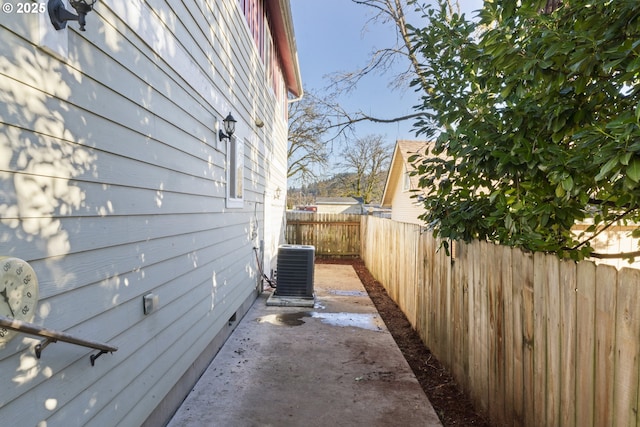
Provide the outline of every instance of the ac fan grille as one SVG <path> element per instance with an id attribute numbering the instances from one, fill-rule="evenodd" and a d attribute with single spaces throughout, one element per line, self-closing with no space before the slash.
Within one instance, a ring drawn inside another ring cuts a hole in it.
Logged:
<path id="1" fill-rule="evenodd" d="M 313 298 L 313 273 L 315 253 L 315 247 L 306 245 L 281 245 L 278 252 L 277 271 L 277 278 L 276 295 L 307 298 Z"/>

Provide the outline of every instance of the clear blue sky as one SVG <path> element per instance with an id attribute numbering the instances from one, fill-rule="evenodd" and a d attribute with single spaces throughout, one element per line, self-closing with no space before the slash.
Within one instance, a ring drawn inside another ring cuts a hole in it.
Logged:
<path id="1" fill-rule="evenodd" d="M 353 71 L 366 64 L 370 53 L 377 48 L 390 47 L 395 41 L 395 30 L 390 24 L 365 27 L 374 13 L 371 8 L 353 3 L 349 0 L 290 0 L 302 79 L 304 87 L 319 94 L 329 83 L 328 74 L 341 71 Z M 388 86 L 394 75 L 390 74 L 382 76 L 372 75 L 362 80 L 355 91 L 339 100 L 346 109 L 353 111 L 361 110 L 373 116 L 383 118 L 392 118 L 413 112 L 412 107 L 418 102 L 418 97 L 411 88 L 404 91 L 392 89 Z M 402 123 L 386 125 L 367 123 L 356 126 L 356 138 L 372 134 L 383 135 L 391 145 L 398 139 L 416 139 L 411 120 Z M 474 16 L 472 12 L 482 7 L 482 0 L 460 0 L 461 10 L 469 16 Z M 334 151 L 340 151 L 340 147 L 334 147 Z"/>

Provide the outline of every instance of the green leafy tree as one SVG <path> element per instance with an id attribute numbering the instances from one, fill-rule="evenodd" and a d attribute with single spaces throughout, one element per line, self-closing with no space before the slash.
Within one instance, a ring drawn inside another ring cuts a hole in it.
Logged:
<path id="1" fill-rule="evenodd" d="M 594 235 L 615 224 L 640 221 L 640 3 L 634 0 L 549 2 L 529 0 L 501 2 L 486 0 L 476 23 L 458 14 L 449 14 L 445 1 L 435 8 L 423 6 L 426 27 L 412 27 L 413 49 L 422 64 L 414 86 L 424 94 L 420 108 L 425 114 L 417 123 L 420 133 L 436 140 L 432 155 L 416 164 L 421 183 L 426 190 L 424 219 L 440 237 L 466 240 L 485 239 L 537 251 L 548 251 L 578 259 L 592 254 L 590 242 Z M 586 234 L 578 235 L 571 230 L 576 221 L 593 221 Z"/>

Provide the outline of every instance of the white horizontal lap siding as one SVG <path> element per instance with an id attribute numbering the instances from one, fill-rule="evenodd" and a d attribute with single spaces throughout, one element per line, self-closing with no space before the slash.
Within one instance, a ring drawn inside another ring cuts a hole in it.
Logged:
<path id="1" fill-rule="evenodd" d="M 277 249 L 280 244 L 284 243 L 283 220 L 285 212 L 286 191 L 287 187 L 286 168 L 286 146 L 287 136 L 283 126 L 271 126 L 265 131 L 263 148 L 265 160 L 264 172 L 265 178 L 269 185 L 265 190 L 264 213 L 261 218 L 261 238 L 264 242 L 263 272 L 268 276 L 276 264 Z M 279 187 L 280 191 L 279 198 L 276 200 L 276 192 Z"/>
<path id="2" fill-rule="evenodd" d="M 251 164 L 258 164 L 258 170 L 254 170 L 252 175 L 246 175 L 245 200 L 258 202 L 256 215 L 259 227 L 258 241 L 264 241 L 264 253 L 263 262 L 264 272 L 268 274 L 279 244 L 284 243 L 282 228 L 285 207 L 284 202 L 286 195 L 286 163 L 287 123 L 281 113 L 283 104 L 278 101 L 271 86 L 271 82 L 263 78 L 255 78 L 264 72 L 264 67 L 256 55 L 253 42 L 249 37 L 246 21 L 241 18 L 238 28 L 234 26 L 233 37 L 240 42 L 234 53 L 234 64 L 242 74 L 234 83 L 240 90 L 234 93 L 238 100 L 238 108 L 247 108 L 248 127 L 253 127 L 254 133 L 250 141 L 251 149 L 245 150 L 245 155 L 251 156 Z M 264 128 L 256 128 L 254 123 L 257 118 L 265 122 Z M 274 194 L 278 187 L 281 191 L 280 201 L 274 200 Z M 254 208 L 250 203 L 246 208 Z M 245 163 L 250 159 L 245 158 Z"/>
<path id="3" fill-rule="evenodd" d="M 144 339 L 128 327 L 119 338 L 122 343 L 120 358 L 127 358 L 126 362 L 115 365 L 113 371 L 103 377 L 95 386 L 100 387 L 111 386 L 109 376 L 115 376 L 126 382 L 125 387 L 116 392 L 101 394 L 107 403 L 103 408 L 96 406 L 96 412 L 100 411 L 104 419 L 98 418 L 91 420 L 98 425 L 103 425 L 116 417 L 120 418 L 130 411 L 140 413 L 147 404 L 144 400 L 151 399 L 157 402 L 163 396 L 162 392 L 175 383 L 184 371 L 176 361 L 188 359 L 193 351 L 201 352 L 212 338 L 212 331 L 223 326 L 231 315 L 234 301 L 230 301 L 221 309 L 216 309 L 216 301 L 221 293 L 225 292 L 234 284 L 220 279 L 214 288 L 211 279 L 205 272 L 205 268 L 197 269 L 190 268 L 184 261 L 176 263 L 167 262 L 163 270 L 157 272 L 158 277 L 165 274 L 172 268 L 183 274 L 173 281 L 180 281 L 180 287 L 168 283 L 156 291 L 170 299 L 143 325 L 147 333 Z M 86 392 L 66 405 L 63 411 L 48 420 L 54 425 L 66 419 L 68 414 L 72 415 L 87 410 L 84 406 L 92 395 Z M 182 315 L 171 321 L 163 312 L 181 310 Z M 219 256 L 232 263 L 233 253 Z M 135 312 L 135 301 L 128 307 L 130 312 Z M 122 322 L 122 327 L 127 326 L 127 322 Z"/>
<path id="4" fill-rule="evenodd" d="M 122 0 L 117 0 L 104 5 L 100 12 L 105 14 L 105 29 L 115 39 L 126 38 L 128 43 L 135 45 L 139 50 L 153 58 L 159 65 L 169 78 L 173 78 L 181 85 L 194 93 L 193 95 L 218 108 L 217 102 L 223 103 L 222 96 L 229 96 L 228 81 L 233 72 L 227 58 L 234 41 L 229 38 L 227 10 L 223 12 L 219 9 L 222 5 L 226 8 L 230 5 L 213 2 L 209 4 L 190 4 L 189 10 L 183 9 L 183 4 L 158 1 L 151 3 L 133 3 Z M 120 60 L 120 51 L 118 43 L 110 43 L 108 36 L 106 46 L 115 46 L 114 51 Z M 188 29 L 183 25 L 189 25 Z"/>
<path id="5" fill-rule="evenodd" d="M 51 344 L 37 362 L 28 348 L 34 341 L 19 337 L 0 353 L 0 384 L 12 384 L 0 396 L 0 418 L 13 425 L 34 425 L 43 420 L 52 425 L 80 425 L 86 423 L 140 425 L 253 291 L 257 275 L 250 236 L 252 220 L 264 218 L 264 193 L 267 179 L 282 181 L 282 198 L 286 190 L 286 168 L 266 155 L 265 140 L 276 134 L 275 156 L 282 156 L 286 147 L 286 128 L 270 90 L 234 2 L 200 2 L 185 10 L 183 3 L 115 1 L 101 5 L 87 17 L 87 33 L 69 32 L 69 57 L 64 63 L 33 46 L 35 26 L 24 16 L 0 30 L 0 234 L 2 251 L 32 261 L 41 281 L 41 304 L 36 323 L 120 347 L 113 355 L 102 356 L 91 369 L 87 349 L 63 343 Z M 225 143 L 218 141 L 216 125 L 229 110 L 240 120 L 241 136 L 245 142 L 245 201 L 243 209 L 225 209 Z M 160 309 L 146 317 L 142 312 L 142 296 L 150 291 L 160 296 Z M 262 131 L 253 129 L 256 117 L 268 123 Z"/>
<path id="6" fill-rule="evenodd" d="M 409 191 L 403 190 L 403 181 L 402 177 L 396 181 L 396 186 L 392 202 L 392 220 L 402 222 L 417 224 L 421 225 L 423 222 L 417 217 L 424 212 L 423 204 L 417 203 L 417 199 L 411 197 L 414 193 Z"/>

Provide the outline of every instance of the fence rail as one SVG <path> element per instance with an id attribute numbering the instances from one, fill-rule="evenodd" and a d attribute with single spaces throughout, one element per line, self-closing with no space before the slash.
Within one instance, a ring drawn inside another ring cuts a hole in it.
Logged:
<path id="1" fill-rule="evenodd" d="M 357 257 L 360 252 L 360 225 L 361 215 L 355 214 L 335 214 L 288 212 L 285 240 L 290 244 L 313 245 L 317 256 L 338 257 Z"/>
<path id="2" fill-rule="evenodd" d="M 639 426 L 640 390 L 640 270 L 625 268 L 619 271 L 613 267 L 585 261 L 578 263 L 560 260 L 553 255 L 527 253 L 520 250 L 478 241 L 468 244 L 456 244 L 455 260 L 438 250 L 439 242 L 416 226 L 373 217 L 362 217 L 362 256 L 368 268 L 403 310 L 425 343 L 467 391 L 478 407 L 488 414 L 496 425 L 531 426 Z"/>

